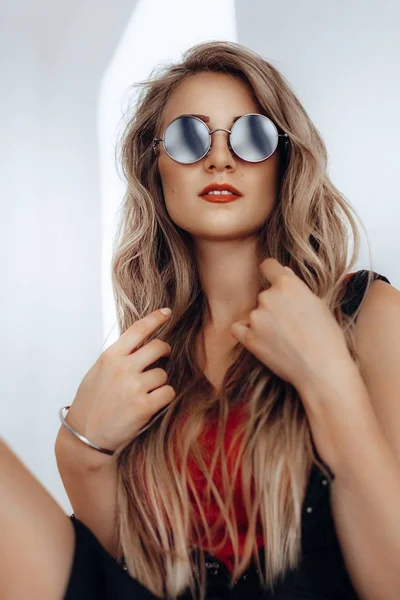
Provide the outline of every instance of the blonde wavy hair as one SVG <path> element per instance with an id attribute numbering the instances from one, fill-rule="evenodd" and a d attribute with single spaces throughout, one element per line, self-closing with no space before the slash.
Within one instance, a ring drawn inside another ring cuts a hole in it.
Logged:
<path id="1" fill-rule="evenodd" d="M 266 551 L 263 566 L 258 559 L 261 586 L 273 590 L 280 576 L 300 563 L 302 506 L 312 466 L 317 464 L 330 480 L 330 474 L 315 454 L 309 423 L 300 397 L 293 386 L 279 378 L 238 343 L 230 355 L 233 362 L 224 377 L 219 395 L 197 365 L 194 342 L 202 326 L 205 302 L 190 236 L 171 221 L 165 206 L 156 156 L 152 148 L 153 137 L 159 137 L 163 110 L 172 92 L 187 78 L 203 71 L 229 73 L 248 83 L 264 112 L 276 125 L 279 131 L 289 134 L 289 150 L 277 146 L 283 157 L 278 200 L 259 237 L 258 262 L 270 256 L 289 266 L 329 308 L 343 331 L 353 360 L 357 363 L 353 326 L 359 310 L 350 317 L 341 311 L 346 278 L 359 256 L 359 236 L 350 205 L 327 175 L 327 151 L 321 136 L 285 79 L 272 64 L 242 45 L 224 41 L 201 43 L 188 50 L 179 63 L 166 65 L 139 85 L 140 92 L 134 110 L 130 112 L 117 150 L 127 188 L 121 207 L 112 263 L 112 279 L 120 334 L 148 313 L 167 305 L 173 310 L 170 319 L 145 341 L 158 338 L 170 343 L 172 351 L 168 358 L 163 357 L 148 368 L 164 367 L 177 397 L 156 414 L 128 445 L 117 452 L 118 473 L 116 538 L 119 546 L 118 558 L 124 558 L 129 573 L 159 597 L 175 599 L 189 588 L 193 597 L 205 598 L 205 575 L 203 547 L 199 546 L 195 552 L 191 541 L 201 533 L 190 502 L 195 502 L 205 534 L 211 546 L 212 534 L 187 463 L 194 459 L 207 481 L 207 496 L 220 507 L 222 521 L 233 546 L 235 558 L 232 581 L 240 575 L 253 556 L 259 557 L 255 535 L 257 518 L 261 521 Z M 223 444 L 224 430 L 229 410 L 246 398 L 249 414 L 234 436 L 239 443 L 233 478 L 229 478 Z M 249 524 L 243 555 L 239 555 L 238 529 L 234 514 L 234 483 L 240 462 L 242 469 L 242 492 Z M 210 470 L 206 465 L 198 437 L 208 421 L 215 418 L 218 425 L 217 441 Z M 221 460 L 222 488 L 218 490 L 212 479 L 217 460 Z M 347 265 L 349 232 L 346 223 L 350 226 L 354 243 L 351 259 Z M 270 285 L 260 276 L 260 291 Z M 366 290 L 373 279 L 370 271 Z"/>

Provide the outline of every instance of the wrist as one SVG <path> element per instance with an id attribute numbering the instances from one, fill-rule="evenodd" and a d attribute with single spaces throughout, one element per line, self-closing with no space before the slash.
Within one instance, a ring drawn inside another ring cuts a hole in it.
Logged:
<path id="1" fill-rule="evenodd" d="M 67 430 L 62 424 L 55 442 L 54 451 L 59 468 L 65 468 L 72 469 L 77 472 L 97 470 L 105 468 L 116 467 L 116 461 L 114 456 L 109 455 L 99 452 L 86 444 Z M 79 426 L 71 422 L 71 426 L 79 432 Z"/>
<path id="2" fill-rule="evenodd" d="M 315 371 L 311 371 L 308 375 L 304 377 L 296 388 L 305 403 L 309 404 L 311 408 L 320 404 L 326 396 L 340 396 L 350 388 L 355 385 L 358 387 L 363 384 L 359 370 L 356 364 L 350 356 L 344 357 L 336 361 L 331 361 L 323 370 Z"/>
<path id="3" fill-rule="evenodd" d="M 356 364 L 352 363 L 345 368 L 337 371 L 336 377 L 320 376 L 302 388 L 299 393 L 307 414 L 315 443 L 318 451 L 323 460 L 328 464 L 336 474 L 340 473 L 349 456 L 349 452 L 355 454 L 361 440 L 369 437 L 373 439 L 376 432 L 377 422 L 366 387 Z"/>

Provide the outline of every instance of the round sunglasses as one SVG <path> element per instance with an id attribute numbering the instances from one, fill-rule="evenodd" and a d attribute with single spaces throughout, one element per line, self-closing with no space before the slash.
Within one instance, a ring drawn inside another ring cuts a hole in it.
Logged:
<path id="1" fill-rule="evenodd" d="M 192 164 L 204 158 L 211 149 L 211 135 L 217 131 L 226 131 L 229 135 L 229 148 L 240 158 L 248 162 L 256 163 L 268 159 L 275 151 L 279 142 L 279 137 L 285 137 L 285 151 L 289 142 L 288 134 L 279 134 L 276 125 L 266 116 L 256 113 L 250 113 L 242 116 L 236 120 L 231 130 L 220 128 L 211 131 L 204 121 L 198 117 L 192 116 L 181 116 L 173 120 L 166 128 L 163 138 L 153 138 L 153 149 L 155 153 L 158 143 L 163 142 L 164 148 L 168 156 L 173 160 L 181 164 Z"/>

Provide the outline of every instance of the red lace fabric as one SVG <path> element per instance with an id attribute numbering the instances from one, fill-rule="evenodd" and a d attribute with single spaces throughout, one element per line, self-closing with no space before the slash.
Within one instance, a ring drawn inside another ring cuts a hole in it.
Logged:
<path id="1" fill-rule="evenodd" d="M 207 500 L 205 492 L 207 482 L 194 460 L 189 460 L 188 465 L 208 524 L 211 528 L 216 524 L 220 514 L 220 510 L 213 497 Z M 240 420 L 245 418 L 246 405 L 242 405 L 232 408 L 227 418 L 226 431 L 224 442 L 224 448 L 227 459 L 227 465 L 228 475 L 233 474 L 237 445 L 232 445 L 232 437 Z M 247 530 L 247 520 L 241 488 L 241 468 L 239 465 L 234 488 L 234 507 L 239 537 L 239 547 L 242 548 L 244 544 Z M 193 543 L 202 547 L 223 562 L 232 573 L 233 567 L 233 548 L 229 536 L 222 548 L 217 550 L 208 546 L 206 537 L 203 533 L 200 539 L 192 539 Z M 211 465 L 212 455 L 216 444 L 217 422 L 209 422 L 200 436 L 199 443 L 207 451 L 204 456 L 204 461 L 209 469 Z M 222 490 L 222 476 L 220 460 L 218 461 L 213 474 L 213 480 L 218 490 Z M 212 539 L 213 545 L 219 544 L 223 539 L 226 529 L 224 524 L 219 524 Z M 200 531 L 204 532 L 199 511 L 190 489 L 189 494 Z M 256 528 L 258 548 L 263 546 L 264 542 L 259 521 Z M 240 442 L 239 438 L 236 444 Z"/>

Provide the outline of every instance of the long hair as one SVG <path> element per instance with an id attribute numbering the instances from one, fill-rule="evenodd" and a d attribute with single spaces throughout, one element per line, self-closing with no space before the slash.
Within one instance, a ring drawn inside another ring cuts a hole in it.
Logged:
<path id="1" fill-rule="evenodd" d="M 135 107 L 127 119 L 117 151 L 126 184 L 112 262 L 112 280 L 120 333 L 151 312 L 166 305 L 173 309 L 170 319 L 145 341 L 158 338 L 170 343 L 172 353 L 149 366 L 164 368 L 177 397 L 154 416 L 129 444 L 117 451 L 118 478 L 117 499 L 118 510 L 116 532 L 120 556 L 124 558 L 129 573 L 159 597 L 175 599 L 187 589 L 204 599 L 205 577 L 203 546 L 199 544 L 195 553 L 193 540 L 207 539 L 212 552 L 213 535 L 189 467 L 193 460 L 207 481 L 206 497 L 219 507 L 227 538 L 233 545 L 235 560 L 232 578 L 236 580 L 254 555 L 259 557 L 256 541 L 256 522 L 261 526 L 266 552 L 260 572 L 260 585 L 271 590 L 285 572 L 297 566 L 301 559 L 301 529 L 302 507 L 311 468 L 315 463 L 331 478 L 316 454 L 306 413 L 296 389 L 278 377 L 238 343 L 230 355 L 232 362 L 224 377 L 221 393 L 216 392 L 197 364 L 194 341 L 202 326 L 205 302 L 190 236 L 173 223 L 166 210 L 158 167 L 158 159 L 152 148 L 152 139 L 159 136 L 163 110 L 172 92 L 187 78 L 206 71 L 228 73 L 248 83 L 265 114 L 291 139 L 287 150 L 277 146 L 282 158 L 278 199 L 258 238 L 258 261 L 271 256 L 288 266 L 325 302 L 342 329 L 353 360 L 357 363 L 354 323 L 360 309 L 350 317 L 341 311 L 346 276 L 359 258 L 359 235 L 351 206 L 327 176 L 327 151 L 321 136 L 282 74 L 269 62 L 243 46 L 226 41 L 201 43 L 188 50 L 179 63 L 166 65 L 142 83 Z M 236 430 L 237 460 L 229 478 L 223 443 L 224 431 L 230 410 L 245 400 L 248 413 Z M 242 557 L 239 553 L 239 537 L 234 511 L 234 481 L 240 465 L 243 500 L 249 523 Z M 209 466 L 198 435 L 212 418 L 218 425 L 218 435 Z M 221 461 L 222 483 L 220 488 L 212 482 L 216 460 Z M 348 224 L 353 236 L 353 252 L 348 263 Z M 260 276 L 260 291 L 270 285 Z"/>

